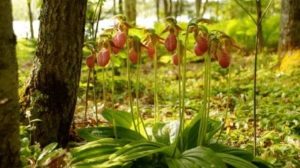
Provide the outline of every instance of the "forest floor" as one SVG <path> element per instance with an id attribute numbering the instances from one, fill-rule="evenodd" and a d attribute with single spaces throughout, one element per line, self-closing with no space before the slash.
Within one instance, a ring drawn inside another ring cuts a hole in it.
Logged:
<path id="1" fill-rule="evenodd" d="M 300 69 L 287 72 L 281 72 L 276 68 L 277 60 L 277 56 L 271 53 L 266 52 L 259 55 L 258 66 L 258 88 L 257 92 L 258 138 L 257 150 L 259 156 L 278 167 L 300 167 L 300 85 L 299 81 L 300 75 Z M 225 124 L 219 140 L 228 145 L 240 147 L 252 151 L 253 145 L 253 56 L 242 56 L 239 54 L 234 54 L 232 60 L 232 65 L 229 70 L 225 70 L 219 67 L 215 61 L 212 65 L 212 78 L 211 105 L 210 115 L 213 119 L 224 121 Z M 76 111 L 74 121 L 77 127 L 81 127 L 92 126 L 97 124 L 95 113 L 93 94 L 94 89 L 97 96 L 96 100 L 98 114 L 106 107 L 114 107 L 120 110 L 128 110 L 128 94 L 126 70 L 120 63 L 120 67 L 114 69 L 114 86 L 115 90 L 113 95 L 111 94 L 112 78 L 112 71 L 108 68 L 105 73 L 98 67 L 95 88 L 92 81 L 88 98 L 87 116 L 88 122 L 84 122 L 87 79 L 88 70 L 86 66 L 82 65 L 82 71 Z M 172 121 L 177 117 L 178 101 L 179 94 L 178 89 L 178 77 L 177 68 L 167 60 L 160 60 L 158 71 L 158 95 L 160 120 L 165 122 Z M 152 63 L 148 61 L 142 65 L 140 79 L 141 83 L 137 86 L 136 79 L 136 69 L 132 66 L 132 84 L 133 88 L 138 89 L 140 108 L 145 119 L 148 124 L 153 121 L 154 89 L 154 75 Z M 203 86 L 203 66 L 201 62 L 195 61 L 187 66 L 186 97 L 186 107 L 185 116 L 188 121 L 201 108 L 204 87 Z M 26 80 L 29 76 L 36 42 L 25 40 L 18 40 L 17 52 L 19 67 L 20 90 L 22 90 Z M 99 123 L 106 124 L 106 122 L 99 116 Z M 111 103 L 112 96 L 115 103 Z M 132 95 L 136 98 L 134 91 Z"/>

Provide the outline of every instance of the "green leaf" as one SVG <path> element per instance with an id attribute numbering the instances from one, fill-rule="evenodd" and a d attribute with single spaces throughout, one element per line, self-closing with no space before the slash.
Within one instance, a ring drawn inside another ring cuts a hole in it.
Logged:
<path id="1" fill-rule="evenodd" d="M 211 144 L 206 147 L 208 147 L 218 153 L 224 153 L 236 156 L 246 160 L 251 161 L 253 160 L 253 155 L 252 153 L 245 150 L 240 149 L 227 146 L 220 144 L 214 143 L 216 144 Z"/>
<path id="2" fill-rule="evenodd" d="M 92 141 L 97 140 L 101 138 L 113 138 L 114 136 L 113 128 L 111 127 L 94 127 L 92 128 L 86 128 L 78 129 L 77 131 L 78 135 L 88 141 Z M 119 139 L 136 140 L 140 140 L 145 139 L 143 136 L 136 132 L 127 128 L 121 127 L 116 127 L 116 129 L 117 135 Z"/>
<path id="3" fill-rule="evenodd" d="M 170 138 L 169 131 L 168 133 L 165 129 L 164 131 L 164 128 L 166 124 L 167 123 L 158 123 L 154 124 L 152 129 L 152 133 L 154 137 L 157 142 L 164 143 L 164 144 L 169 145 L 170 143 Z"/>
<path id="4" fill-rule="evenodd" d="M 39 161 L 44 158 L 44 156 L 53 151 L 58 145 L 58 143 L 54 142 L 56 143 L 52 143 L 48 145 L 45 147 L 44 148 L 38 158 L 37 161 Z"/>
<path id="5" fill-rule="evenodd" d="M 115 152 L 121 148 L 125 145 L 129 143 L 129 141 L 125 140 L 108 138 L 104 138 L 96 141 L 89 142 L 81 146 L 71 149 L 70 154 L 71 152 L 72 158 L 73 156 L 71 163 L 73 165 L 83 165 L 87 164 L 89 165 L 93 164 L 97 164 L 105 162 L 109 157 L 111 154 Z"/>
<path id="6" fill-rule="evenodd" d="M 216 155 L 213 151 L 208 148 L 198 146 L 198 147 L 190 149 L 185 151 L 178 157 L 173 158 L 171 157 L 166 158 L 166 161 L 169 167 L 170 168 L 180 168 L 184 167 L 191 168 L 210 167 L 216 167 L 221 168 L 226 167 L 223 161 L 218 157 Z"/>
<path id="7" fill-rule="evenodd" d="M 239 157 L 232 155 L 224 153 L 217 153 L 217 156 L 221 158 L 223 162 L 224 162 L 229 165 L 233 166 L 237 168 L 257 168 L 257 166 L 256 166 L 250 162 Z"/>
<path id="8" fill-rule="evenodd" d="M 46 167 L 54 160 L 60 157 L 63 157 L 66 153 L 66 151 L 65 150 L 60 148 L 60 149 L 55 150 L 49 153 L 42 158 L 38 163 L 38 165 L 42 167 Z"/>
<path id="9" fill-rule="evenodd" d="M 130 129 L 133 123 L 132 121 L 132 117 L 131 117 L 130 113 L 129 113 L 125 111 L 120 111 L 109 109 L 105 109 L 102 114 L 105 119 L 111 123 L 113 123 L 113 119 L 114 117 L 116 126 L 125 127 L 123 128 L 128 128 Z"/>
<path id="10" fill-rule="evenodd" d="M 273 168 L 273 166 L 269 163 L 263 160 L 258 158 L 253 158 L 255 159 L 251 162 L 254 164 L 258 167 L 261 168 Z"/>
<path id="11" fill-rule="evenodd" d="M 197 114 L 190 123 L 184 130 L 182 135 L 183 137 L 183 144 L 178 146 L 182 146 L 185 148 L 180 150 L 182 150 L 182 151 L 196 147 L 198 145 L 197 143 L 199 126 L 201 121 L 201 115 L 199 114 Z M 205 140 L 205 144 L 208 144 L 210 140 L 218 131 L 221 127 L 221 122 L 213 120 L 209 119 L 211 120 L 208 120 L 208 126 Z"/>

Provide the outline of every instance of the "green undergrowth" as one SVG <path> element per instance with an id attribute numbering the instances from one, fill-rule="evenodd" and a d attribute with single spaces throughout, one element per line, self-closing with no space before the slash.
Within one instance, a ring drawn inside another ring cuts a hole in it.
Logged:
<path id="1" fill-rule="evenodd" d="M 258 156 L 266 160 L 271 163 L 276 167 L 296 167 L 300 165 L 299 161 L 300 143 L 299 133 L 300 111 L 300 99 L 299 95 L 300 87 L 298 80 L 300 76 L 300 71 L 295 70 L 293 73 L 286 74 L 280 71 L 276 68 L 277 60 L 277 54 L 264 53 L 259 55 L 258 82 L 258 88 L 257 92 L 258 102 L 257 113 L 258 111 Z M 252 114 L 253 108 L 253 57 L 240 54 L 235 54 L 232 59 L 233 63 L 230 69 L 230 89 L 228 86 L 228 70 L 220 69 L 216 62 L 212 64 L 212 78 L 211 115 L 213 119 L 225 122 L 224 130 L 219 137 L 219 141 L 230 146 L 240 147 L 249 151 L 253 151 L 253 118 Z M 178 107 L 178 93 L 177 89 L 178 75 L 175 67 L 168 62 L 160 61 L 158 73 L 159 96 L 161 120 L 166 121 L 172 121 L 177 115 L 176 110 Z M 187 70 L 186 114 L 186 119 L 188 120 L 197 113 L 201 106 L 204 86 L 203 85 L 203 64 L 196 61 L 202 58 L 198 58 L 195 62 L 190 63 Z M 152 63 L 146 59 L 146 63 L 142 66 L 144 74 L 141 77 L 141 103 L 140 108 L 148 123 L 153 120 L 153 70 Z M 118 108 L 124 110 L 128 110 L 126 92 L 126 71 L 120 67 L 117 71 L 117 76 L 115 80 L 117 104 L 121 104 Z M 109 77 L 104 81 L 101 80 L 102 72 L 98 71 L 96 90 L 99 97 L 101 103 L 102 83 L 105 82 L 106 98 L 109 101 L 111 95 L 109 90 L 111 81 Z M 83 92 L 85 90 L 87 69 L 83 69 L 81 84 Z M 82 94 L 81 104 L 77 106 L 83 106 L 84 98 L 84 94 Z M 225 114 L 228 109 L 228 116 L 226 121 L 224 121 Z M 92 106 L 90 102 L 90 112 L 93 113 Z M 107 76 L 112 72 L 107 69 Z M 133 79 L 132 84 L 136 83 Z"/>

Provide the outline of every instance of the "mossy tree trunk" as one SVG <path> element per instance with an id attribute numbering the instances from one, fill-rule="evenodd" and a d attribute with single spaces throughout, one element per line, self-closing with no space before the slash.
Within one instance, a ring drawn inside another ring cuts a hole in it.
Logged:
<path id="1" fill-rule="evenodd" d="M 300 1 L 298 0 L 282 0 L 281 3 L 281 34 L 279 42 L 279 55 L 282 56 L 288 51 L 299 49 L 300 49 L 300 32 L 299 34 L 300 26 Z"/>
<path id="2" fill-rule="evenodd" d="M 1 0 L 0 3 L 0 168 L 6 168 L 11 167 L 16 168 L 20 167 L 19 154 L 20 147 L 19 132 L 19 116 L 18 93 L 18 68 L 17 64 L 15 48 L 16 42 L 16 38 L 13 31 L 12 20 L 13 22 L 12 13 L 12 6 L 10 0 Z"/>
<path id="3" fill-rule="evenodd" d="M 52 142 L 57 142 L 62 146 L 66 146 L 68 141 L 69 131 L 73 117 L 77 98 L 77 91 L 79 83 L 82 58 L 82 49 L 84 41 L 84 34 L 85 16 L 87 0 L 43 0 L 43 4 L 40 17 L 40 29 L 37 49 L 31 79 L 25 91 L 24 97 L 25 101 L 23 105 L 31 110 L 32 115 L 31 119 L 40 119 L 43 121 L 35 123 L 37 129 L 33 131 L 32 138 L 33 142 L 39 142 L 42 147 Z"/>

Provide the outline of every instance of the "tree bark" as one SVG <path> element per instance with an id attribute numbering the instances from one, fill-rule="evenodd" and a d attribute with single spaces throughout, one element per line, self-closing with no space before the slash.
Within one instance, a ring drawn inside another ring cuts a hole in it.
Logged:
<path id="1" fill-rule="evenodd" d="M 134 26 L 136 22 L 136 0 L 125 0 L 125 13 L 128 21 L 131 22 Z"/>
<path id="2" fill-rule="evenodd" d="M 20 167 L 19 152 L 20 148 L 19 131 L 19 116 L 18 93 L 18 68 L 17 64 L 15 47 L 16 43 L 16 38 L 13 31 L 12 19 L 12 6 L 10 0 L 1 0 L 0 3 L 0 53 L 1 54 L 0 61 L 0 135 L 1 139 L 0 148 L 0 168 L 6 168 L 11 167 L 16 168 Z"/>
<path id="3" fill-rule="evenodd" d="M 34 66 L 31 78 L 24 95 L 25 102 L 24 106 L 30 107 L 33 119 L 37 118 L 43 120 L 36 123 L 36 129 L 32 134 L 32 142 L 38 142 L 43 146 L 53 142 L 57 142 L 64 147 L 67 145 L 69 132 L 74 113 L 80 76 L 80 72 L 82 60 L 82 50 L 84 39 L 84 33 L 85 17 L 87 0 L 44 0 L 40 17 L 40 26 L 39 39 L 36 54 L 34 60 Z"/>
<path id="4" fill-rule="evenodd" d="M 30 31 L 31 39 L 34 39 L 34 35 L 33 22 L 32 12 L 31 5 L 31 0 L 27 0 L 28 14 L 30 26 Z"/>
<path id="5" fill-rule="evenodd" d="M 258 50 L 261 51 L 262 51 L 263 47 L 264 40 L 263 37 L 262 22 L 260 22 L 260 21 L 262 17 L 262 11 L 261 4 L 261 0 L 256 0 L 256 4 L 257 18 L 257 31 L 258 35 L 257 33 L 258 41 Z"/>
<path id="6" fill-rule="evenodd" d="M 282 6 L 281 13 L 281 35 L 280 37 L 278 50 L 281 57 L 288 51 L 299 49 L 300 49 L 300 32 L 299 34 L 300 26 L 300 1 L 298 0 L 282 0 L 281 3 L 281 8 Z"/>

